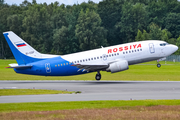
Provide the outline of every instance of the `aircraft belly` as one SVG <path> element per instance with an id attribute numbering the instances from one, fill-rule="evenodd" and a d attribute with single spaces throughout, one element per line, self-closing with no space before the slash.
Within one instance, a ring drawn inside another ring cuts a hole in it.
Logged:
<path id="1" fill-rule="evenodd" d="M 150 58 L 145 58 L 133 60 L 128 61 L 128 64 L 131 65 L 140 63 L 145 62 L 147 62 L 160 59 L 162 57 L 152 57 Z"/>

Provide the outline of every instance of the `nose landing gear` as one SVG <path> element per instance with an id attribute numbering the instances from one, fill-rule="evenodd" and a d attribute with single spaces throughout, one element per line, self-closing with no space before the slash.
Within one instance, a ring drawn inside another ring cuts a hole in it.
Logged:
<path id="1" fill-rule="evenodd" d="M 161 64 L 159 63 L 157 63 L 157 67 L 160 68 L 161 66 Z"/>
<path id="2" fill-rule="evenodd" d="M 95 78 L 98 82 L 101 78 L 101 76 L 100 71 L 98 71 L 95 77 Z"/>

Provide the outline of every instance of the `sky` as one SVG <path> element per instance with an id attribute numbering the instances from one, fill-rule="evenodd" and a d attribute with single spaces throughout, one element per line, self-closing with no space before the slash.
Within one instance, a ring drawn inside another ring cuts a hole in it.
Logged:
<path id="1" fill-rule="evenodd" d="M 61 4 L 63 3 L 63 4 L 67 5 L 71 5 L 75 4 L 73 3 L 78 4 L 76 3 L 81 4 L 82 2 L 86 2 L 87 4 L 88 0 L 36 0 L 36 1 L 38 4 L 41 3 L 47 2 L 45 3 L 49 4 L 53 2 L 54 4 L 54 2 L 57 1 Z M 4 0 L 5 2 L 6 3 L 10 5 L 14 4 L 18 5 L 22 3 L 24 0 Z M 98 2 L 103 0 L 101 0 L 90 0 L 96 3 L 100 3 Z M 28 1 L 32 3 L 32 0 L 26 0 Z"/>

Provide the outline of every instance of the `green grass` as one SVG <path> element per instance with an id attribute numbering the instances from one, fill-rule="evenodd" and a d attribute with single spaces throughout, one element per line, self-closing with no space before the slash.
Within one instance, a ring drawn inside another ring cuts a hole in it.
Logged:
<path id="1" fill-rule="evenodd" d="M 0 89 L 0 96 L 16 95 L 31 95 L 46 94 L 71 94 L 76 92 L 67 91 L 55 90 L 50 90 L 36 89 Z"/>
<path id="2" fill-rule="evenodd" d="M 180 105 L 180 100 L 121 100 L 117 101 L 85 101 L 67 102 L 46 102 L 28 103 L 1 103 L 0 106 L 0 112 L 5 112 L 22 111 L 49 111 L 60 110 L 77 109 L 89 109 L 106 108 L 120 107 L 124 107 L 129 106 L 127 107 L 136 106 L 149 106 L 166 105 Z"/>
<path id="3" fill-rule="evenodd" d="M 125 80 L 151 81 L 180 81 L 180 63 L 178 62 L 175 63 L 171 62 L 166 62 L 166 65 L 164 61 L 160 62 L 162 64 L 161 68 L 157 68 L 156 65 L 156 61 L 152 61 L 152 62 L 145 63 L 138 65 L 130 65 L 128 70 L 121 72 L 110 74 L 112 73 L 106 72 L 101 72 L 102 76 L 102 79 L 100 80 Z M 74 76 L 65 76 L 51 77 L 39 76 L 27 75 L 19 74 L 15 73 L 13 69 L 4 68 L 6 67 L 11 63 L 16 63 L 16 61 L 14 60 L 0 60 L 0 71 L 1 75 L 0 76 L 0 80 L 95 80 L 95 72 L 93 73 L 86 74 Z"/>

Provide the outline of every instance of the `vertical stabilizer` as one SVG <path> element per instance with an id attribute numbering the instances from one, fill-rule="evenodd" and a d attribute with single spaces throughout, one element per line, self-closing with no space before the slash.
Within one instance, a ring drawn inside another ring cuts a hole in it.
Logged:
<path id="1" fill-rule="evenodd" d="M 15 32 L 10 31 L 8 32 L 4 32 L 3 34 L 13 54 L 16 60 L 19 65 L 26 64 L 37 61 L 44 59 L 45 59 L 44 55 L 38 52 L 27 43 L 14 33 Z M 51 55 L 46 55 L 47 58 L 51 58 L 49 56 Z"/>

